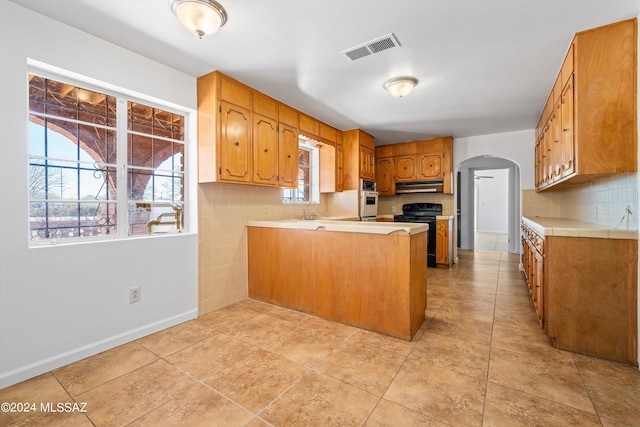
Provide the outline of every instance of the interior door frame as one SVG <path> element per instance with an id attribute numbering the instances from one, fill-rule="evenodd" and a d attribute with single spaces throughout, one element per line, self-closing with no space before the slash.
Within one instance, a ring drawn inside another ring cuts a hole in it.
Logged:
<path id="1" fill-rule="evenodd" d="M 521 182 L 520 169 L 518 164 L 509 159 L 487 155 L 474 157 L 464 161 L 456 168 L 455 179 L 460 181 L 456 183 L 459 193 L 459 199 L 460 206 L 455 206 L 454 210 L 460 217 L 460 249 L 475 249 L 474 230 L 475 212 L 476 208 L 474 200 L 474 175 L 475 171 L 491 169 L 505 169 L 509 170 L 508 177 L 508 253 L 521 253 L 520 242 L 521 194 Z M 453 200 L 457 204 L 458 200 Z"/>

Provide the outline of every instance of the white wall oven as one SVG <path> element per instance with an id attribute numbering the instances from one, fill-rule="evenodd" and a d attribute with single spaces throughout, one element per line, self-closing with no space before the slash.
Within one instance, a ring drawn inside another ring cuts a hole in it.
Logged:
<path id="1" fill-rule="evenodd" d="M 375 221 L 378 213 L 378 193 L 376 190 L 376 185 L 374 181 L 369 181 L 360 179 L 360 217 L 362 221 Z"/>

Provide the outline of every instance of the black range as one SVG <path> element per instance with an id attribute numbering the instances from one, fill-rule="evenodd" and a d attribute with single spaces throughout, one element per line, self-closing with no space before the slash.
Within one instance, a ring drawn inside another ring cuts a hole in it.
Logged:
<path id="1" fill-rule="evenodd" d="M 442 215 L 442 204 L 432 203 L 411 203 L 409 204 L 404 204 L 402 210 L 402 215 L 398 215 L 394 217 L 394 222 L 425 223 L 429 225 L 427 249 L 427 265 L 430 267 L 436 267 L 436 217 Z"/>

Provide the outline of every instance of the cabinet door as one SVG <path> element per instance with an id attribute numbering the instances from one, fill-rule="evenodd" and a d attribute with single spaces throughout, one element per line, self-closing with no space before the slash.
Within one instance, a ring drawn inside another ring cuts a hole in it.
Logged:
<path id="1" fill-rule="evenodd" d="M 436 220 L 436 263 L 439 264 L 448 265 L 448 220 Z"/>
<path id="2" fill-rule="evenodd" d="M 548 122 L 542 131 L 542 174 L 542 181 L 543 185 L 548 185 L 553 177 L 553 162 L 551 156 L 551 126 Z"/>
<path id="3" fill-rule="evenodd" d="M 342 192 L 344 188 L 343 183 L 343 159 L 344 153 L 343 155 L 344 150 L 342 144 L 337 144 L 336 147 L 336 187 L 335 192 Z"/>
<path id="4" fill-rule="evenodd" d="M 542 176 L 541 150 L 541 137 L 536 141 L 535 150 L 534 168 L 535 180 L 535 187 L 538 188 L 541 186 L 542 182 L 541 176 Z"/>
<path id="5" fill-rule="evenodd" d="M 253 118 L 253 182 L 257 184 L 277 186 L 278 182 L 278 138 L 277 121 L 254 113 Z"/>
<path id="6" fill-rule="evenodd" d="M 397 156 L 395 159 L 395 178 L 397 182 L 417 180 L 416 163 L 416 155 L 405 155 L 403 156 Z"/>
<path id="7" fill-rule="evenodd" d="M 359 146 L 360 164 L 360 178 L 370 180 L 375 180 L 375 160 L 374 151 L 370 148 L 363 146 Z"/>
<path id="8" fill-rule="evenodd" d="M 551 150 L 552 180 L 555 181 L 562 177 L 562 146 L 561 141 L 562 131 L 561 102 L 558 102 L 554 108 L 554 112 L 552 116 L 551 135 L 551 141 L 550 146 Z"/>
<path id="9" fill-rule="evenodd" d="M 384 196 L 388 196 L 395 195 L 394 166 L 393 158 L 388 157 L 386 158 L 379 158 L 376 163 L 376 182 L 379 195 Z"/>
<path id="10" fill-rule="evenodd" d="M 278 138 L 279 177 L 279 186 L 289 188 L 297 188 L 298 184 L 298 129 L 280 122 L 279 139 Z"/>
<path id="11" fill-rule="evenodd" d="M 371 149 L 367 149 L 367 159 L 368 167 L 367 178 L 373 181 L 375 181 L 375 151 Z"/>
<path id="12" fill-rule="evenodd" d="M 534 305 L 536 309 L 538 320 L 542 327 L 544 322 L 543 300 L 544 278 L 544 259 L 542 255 L 536 251 L 534 251 L 533 258 L 534 258 L 533 267 L 535 276 L 535 280 L 533 282 L 533 293 Z"/>
<path id="13" fill-rule="evenodd" d="M 243 182 L 251 182 L 251 115 L 250 111 L 244 108 L 222 101 L 221 105 L 220 134 L 221 138 L 219 146 L 219 170 L 220 180 L 224 181 Z"/>
<path id="14" fill-rule="evenodd" d="M 442 159 L 442 155 L 433 153 L 431 154 L 424 153 L 426 154 L 418 154 L 418 163 L 419 167 L 418 178 L 420 180 L 425 180 L 441 179 L 443 178 Z"/>
<path id="15" fill-rule="evenodd" d="M 521 239 L 522 253 L 521 258 L 521 262 L 523 269 L 523 273 L 528 284 L 530 280 L 529 273 L 528 259 L 529 249 L 528 245 L 524 236 L 522 236 Z"/>
<path id="16" fill-rule="evenodd" d="M 569 176 L 575 172 L 574 128 L 574 84 L 572 76 L 563 91 L 561 99 L 561 109 L 562 123 L 561 136 L 562 158 L 562 177 Z"/>

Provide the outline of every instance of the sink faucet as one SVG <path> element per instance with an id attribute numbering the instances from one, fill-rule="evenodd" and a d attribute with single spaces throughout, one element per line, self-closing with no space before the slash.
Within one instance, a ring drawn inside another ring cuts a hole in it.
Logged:
<path id="1" fill-rule="evenodd" d="M 310 213 L 310 209 L 312 204 L 318 205 L 318 203 L 314 201 L 309 201 L 307 205 L 306 212 L 306 216 L 304 213 L 303 216 L 303 220 L 316 220 L 317 218 L 317 212 L 315 212 L 312 214 Z"/>

